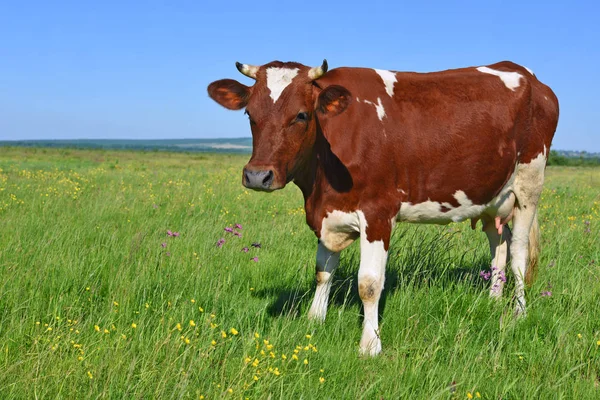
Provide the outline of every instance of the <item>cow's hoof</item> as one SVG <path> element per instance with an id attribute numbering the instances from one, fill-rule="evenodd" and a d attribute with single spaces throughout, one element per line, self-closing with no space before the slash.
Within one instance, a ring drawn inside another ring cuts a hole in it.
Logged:
<path id="1" fill-rule="evenodd" d="M 326 313 L 325 313 L 320 310 L 314 310 L 311 308 L 308 313 L 307 318 L 312 321 L 314 321 L 320 323 L 324 323 L 326 318 Z"/>
<path id="2" fill-rule="evenodd" d="M 363 335 L 363 338 L 361 339 L 359 352 L 363 356 L 376 356 L 381 352 L 382 348 L 381 341 L 379 337 L 373 332 L 373 336 L 369 337 L 365 337 L 368 335 Z"/>

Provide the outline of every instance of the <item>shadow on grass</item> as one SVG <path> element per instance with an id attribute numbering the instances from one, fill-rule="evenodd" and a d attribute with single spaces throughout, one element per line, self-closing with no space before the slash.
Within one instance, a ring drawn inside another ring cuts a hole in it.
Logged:
<path id="1" fill-rule="evenodd" d="M 447 287 L 458 283 L 482 290 L 487 290 L 487 285 L 479 276 L 480 270 L 489 268 L 490 260 L 487 251 L 481 250 L 487 248 L 485 240 L 477 241 L 472 248 L 456 256 L 457 243 L 452 239 L 457 232 L 452 229 L 422 238 L 422 231 L 409 228 L 396 231 L 392 239 L 385 276 L 385 287 L 379 303 L 379 313 L 382 314 L 385 308 L 388 296 L 396 292 L 399 288 L 409 286 L 419 288 L 436 286 Z M 329 303 L 339 306 L 352 305 L 360 305 L 362 314 L 362 303 L 358 291 L 357 272 L 360 261 L 359 246 L 355 244 L 342 253 L 340 264 L 334 276 Z M 275 298 L 268 308 L 269 315 L 296 318 L 300 316 L 302 309 L 307 309 L 314 295 L 315 284 L 309 287 L 299 286 L 294 288 L 278 286 L 257 292 L 258 297 Z"/>

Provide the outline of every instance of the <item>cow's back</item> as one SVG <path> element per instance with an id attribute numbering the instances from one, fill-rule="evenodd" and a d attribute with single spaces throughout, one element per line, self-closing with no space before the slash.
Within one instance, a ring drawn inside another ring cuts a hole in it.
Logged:
<path id="1" fill-rule="evenodd" d="M 485 67 L 460 69 L 431 73 L 395 73 L 362 68 L 341 68 L 332 70 L 318 82 L 324 87 L 333 84 L 345 86 L 352 94 L 352 102 L 344 114 L 324 122 L 322 128 L 332 150 L 350 171 L 357 191 L 361 192 L 361 198 L 388 196 L 415 204 L 430 200 L 457 205 L 455 193 L 461 190 L 474 204 L 485 204 L 495 197 L 510 178 L 517 162 L 527 162 L 549 148 L 556 126 L 558 114 L 556 96 L 525 68 L 511 62 L 503 62 Z"/>

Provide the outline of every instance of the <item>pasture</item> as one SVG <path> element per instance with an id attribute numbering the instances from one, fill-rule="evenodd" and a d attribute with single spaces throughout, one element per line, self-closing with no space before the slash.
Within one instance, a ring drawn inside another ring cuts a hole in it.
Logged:
<path id="1" fill-rule="evenodd" d="M 240 155 L 19 148 L 0 148 L 0 398 L 224 398 L 465 399 L 600 398 L 600 168 L 549 167 L 540 208 L 542 250 L 537 280 L 527 292 L 528 317 L 516 323 L 511 317 L 512 276 L 500 303 L 488 299 L 488 283 L 479 274 L 490 265 L 488 245 L 480 223 L 474 232 L 468 222 L 444 226 L 401 225 L 394 231 L 380 312 L 383 353 L 377 358 L 360 358 L 358 352 L 362 318 L 356 283 L 359 256 L 357 242 L 342 254 L 325 324 L 307 321 L 306 314 L 314 293 L 315 235 L 306 227 L 301 192 L 293 185 L 272 194 L 250 192 L 241 186 L 241 170 L 249 156 Z"/>

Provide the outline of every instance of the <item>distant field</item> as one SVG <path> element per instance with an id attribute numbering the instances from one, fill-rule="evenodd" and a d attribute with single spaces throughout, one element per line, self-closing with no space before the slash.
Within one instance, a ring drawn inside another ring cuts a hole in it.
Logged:
<path id="1" fill-rule="evenodd" d="M 252 140 L 249 136 L 245 138 L 217 139 L 171 139 L 149 140 L 122 140 L 98 139 L 62 140 L 46 140 L 0 141 L 0 146 L 10 146 L 44 148 L 96 149 L 111 150 L 134 150 L 157 151 L 184 152 L 208 152 L 217 153 L 221 152 L 236 153 L 250 153 L 252 149 Z"/>
<path id="2" fill-rule="evenodd" d="M 504 299 L 497 304 L 487 299 L 487 283 L 478 276 L 491 263 L 484 233 L 471 230 L 468 223 L 440 226 L 399 225 L 393 236 L 381 309 L 383 353 L 374 359 L 358 357 L 362 316 L 355 280 L 359 258 L 357 243 L 343 253 L 327 318 L 323 325 L 307 321 L 306 313 L 314 292 L 315 237 L 306 226 L 301 193 L 294 185 L 272 194 L 250 192 L 241 187 L 241 169 L 248 155 L 0 147 L 0 334 L 0 399 L 27 398 L 220 398 L 461 399 L 600 399 L 600 168 L 549 167 L 540 212 L 543 246 L 538 280 L 528 291 L 529 315 L 517 323 L 510 318 L 511 276 Z M 239 223 L 238 236 L 223 229 Z"/>

